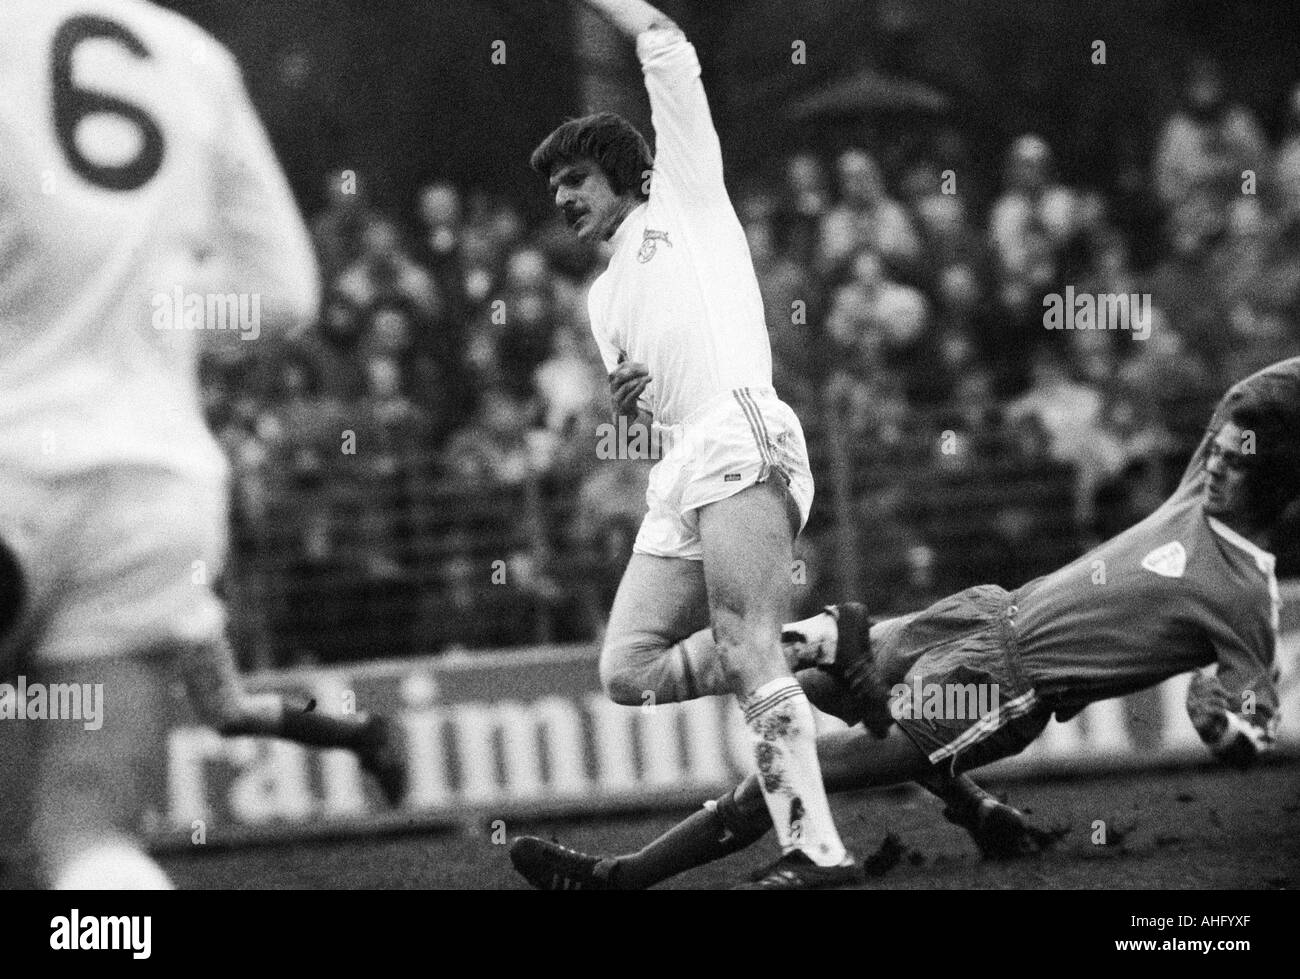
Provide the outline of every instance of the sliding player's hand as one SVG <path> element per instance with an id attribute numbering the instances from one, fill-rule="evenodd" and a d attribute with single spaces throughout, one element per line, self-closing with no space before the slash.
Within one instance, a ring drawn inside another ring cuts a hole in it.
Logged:
<path id="1" fill-rule="evenodd" d="M 1186 693 L 1185 705 L 1189 718 L 1202 741 L 1209 745 L 1214 745 L 1224 738 L 1228 725 L 1227 714 L 1231 708 L 1226 695 L 1212 672 L 1195 672 Z"/>
<path id="2" fill-rule="evenodd" d="M 635 419 L 638 414 L 637 402 L 640 396 L 652 379 L 649 374 L 647 365 L 636 362 L 621 362 L 609 376 L 609 387 L 613 408 L 616 414 Z"/>

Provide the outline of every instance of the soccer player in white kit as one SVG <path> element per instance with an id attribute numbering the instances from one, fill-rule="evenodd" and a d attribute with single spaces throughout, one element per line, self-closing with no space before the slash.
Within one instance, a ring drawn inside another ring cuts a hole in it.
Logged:
<path id="1" fill-rule="evenodd" d="M 196 374 L 197 346 L 208 337 L 232 344 L 314 316 L 318 305 L 317 271 L 306 230 L 230 54 L 190 21 L 141 0 L 9 0 L 0 11 L 0 370 L 0 684 L 103 683 L 103 718 L 97 730 L 72 720 L 17 722 L 0 710 L 0 736 L 20 760 L 0 765 L 0 796 L 18 808 L 43 884 L 98 887 L 167 886 L 167 878 L 134 841 L 151 762 L 163 737 L 161 701 L 178 666 L 198 715 L 223 733 L 276 735 L 310 744 L 353 748 L 390 789 L 397 777 L 387 723 L 364 715 L 332 717 L 274 695 L 243 692 L 224 635 L 224 609 L 211 590 L 226 546 L 227 465 L 202 416 Z M 165 308 L 178 297 L 259 298 L 261 318 L 239 320 L 242 335 L 201 333 L 215 324 Z"/>
<path id="2" fill-rule="evenodd" d="M 657 146 L 653 162 L 643 137 L 623 119 L 608 112 L 564 123 L 532 155 L 533 168 L 548 178 L 558 206 L 580 239 L 611 244 L 609 266 L 594 284 L 588 299 L 592 329 L 607 369 L 616 413 L 660 429 L 667 449 L 650 474 L 645 517 L 613 605 L 600 661 L 601 681 L 612 700 L 628 705 L 673 702 L 715 694 L 736 694 L 753 737 L 756 764 L 782 852 L 767 886 L 798 888 L 832 886 L 857 880 L 857 871 L 833 824 L 818 766 L 812 708 L 781 655 L 780 632 L 790 601 L 793 539 L 807 519 L 814 491 L 801 424 L 772 388 L 771 355 L 762 301 L 746 240 L 724 186 L 722 158 L 693 47 L 675 24 L 643 0 L 586 0 L 635 41 L 648 91 Z"/>

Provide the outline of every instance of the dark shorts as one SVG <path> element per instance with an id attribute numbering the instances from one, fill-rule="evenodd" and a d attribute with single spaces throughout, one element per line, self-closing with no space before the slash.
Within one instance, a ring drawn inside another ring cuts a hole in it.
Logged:
<path id="1" fill-rule="evenodd" d="M 1020 667 L 1015 624 L 1016 608 L 1006 590 L 988 585 L 969 589 L 939 601 L 923 611 L 880 623 L 872 631 L 872 652 L 878 661 L 893 720 L 934 764 L 949 763 L 954 772 L 976 768 L 1020 752 L 1042 732 L 1051 717 L 1051 710 L 1039 699 Z"/>

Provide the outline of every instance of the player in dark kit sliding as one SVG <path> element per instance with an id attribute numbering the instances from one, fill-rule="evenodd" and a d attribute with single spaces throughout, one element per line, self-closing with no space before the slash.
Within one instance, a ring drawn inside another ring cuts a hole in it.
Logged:
<path id="1" fill-rule="evenodd" d="M 1219 758 L 1243 768 L 1274 744 L 1278 711 L 1276 649 L 1279 603 L 1270 536 L 1287 509 L 1300 498 L 1300 357 L 1275 364 L 1238 384 L 1224 397 L 1177 490 L 1154 514 L 1061 569 L 1010 592 L 982 585 L 940 601 L 924 611 L 868 626 L 864 607 L 850 602 L 787 628 L 787 654 L 809 684 L 810 698 L 844 717 L 820 691 L 829 683 L 856 706 L 845 719 L 862 719 L 865 727 L 823 736 L 817 740 L 822 769 L 831 790 L 857 789 L 969 770 L 1018 753 L 1038 736 L 1052 717 L 1067 721 L 1091 702 L 1132 693 L 1178 674 L 1217 664 L 1217 672 L 1195 674 L 1186 705 L 1197 732 Z M 750 845 L 768 829 L 753 776 L 636 853 L 619 856 L 587 855 L 530 837 L 517 840 L 511 852 L 515 867 L 540 888 L 642 888 Z M 890 693 L 919 684 L 981 686 L 997 692 L 995 708 L 975 717 L 928 716 Z"/>

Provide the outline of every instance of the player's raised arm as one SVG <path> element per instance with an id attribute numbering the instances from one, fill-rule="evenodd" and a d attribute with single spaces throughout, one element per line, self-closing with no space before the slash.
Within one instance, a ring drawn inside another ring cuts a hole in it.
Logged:
<path id="1" fill-rule="evenodd" d="M 629 37 L 635 39 L 643 32 L 653 27 L 663 26 L 675 28 L 676 26 L 668 17 L 644 0 L 582 0 L 589 6 L 598 11 Z"/>
<path id="2" fill-rule="evenodd" d="M 699 61 L 693 45 L 673 21 L 642 0 L 583 0 L 609 18 L 628 36 L 634 37 L 651 107 L 651 116 L 655 137 L 655 158 L 650 195 L 673 195 L 685 206 L 697 209 L 729 204 L 724 184 L 721 148 L 703 86 Z"/>
<path id="3" fill-rule="evenodd" d="M 264 325 L 281 331 L 310 321 L 317 313 L 320 291 L 318 269 L 309 234 L 264 129 L 247 94 L 237 64 L 228 56 L 218 63 L 215 81 L 223 104 L 221 144 L 215 159 L 213 176 L 218 226 L 217 244 L 209 274 L 214 289 L 260 294 Z"/>

